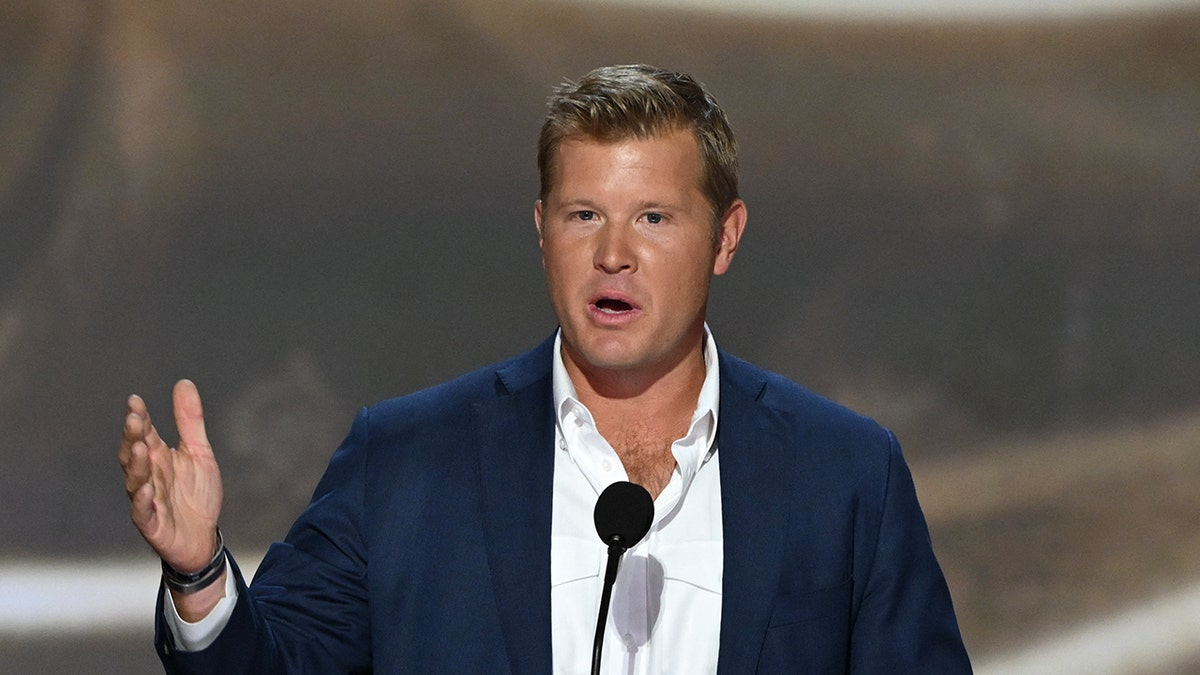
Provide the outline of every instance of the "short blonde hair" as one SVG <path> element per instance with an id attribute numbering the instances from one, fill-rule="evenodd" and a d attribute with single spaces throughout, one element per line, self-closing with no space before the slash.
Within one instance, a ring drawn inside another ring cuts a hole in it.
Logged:
<path id="1" fill-rule="evenodd" d="M 540 181 L 540 198 L 545 199 L 553 185 L 555 152 L 564 139 L 581 137 L 613 142 L 628 137 L 644 139 L 659 136 L 686 128 L 694 133 L 700 149 L 702 166 L 702 191 L 710 203 L 715 223 L 738 198 L 738 173 L 736 141 L 723 110 L 703 86 L 688 75 L 643 65 L 620 65 L 599 68 L 590 72 L 577 82 L 564 82 L 547 101 L 549 110 L 540 133 L 537 158 Z"/>

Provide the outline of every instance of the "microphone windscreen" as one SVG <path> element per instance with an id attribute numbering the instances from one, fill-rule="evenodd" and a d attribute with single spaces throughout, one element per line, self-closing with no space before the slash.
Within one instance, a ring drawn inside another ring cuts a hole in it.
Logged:
<path id="1" fill-rule="evenodd" d="M 646 535 L 652 523 L 654 514 L 654 505 L 653 500 L 647 490 L 641 486 L 630 482 L 620 481 L 609 485 L 601 494 L 594 509 L 594 519 L 598 534 L 606 545 L 614 544 L 614 538 L 620 538 L 615 542 L 624 549 L 632 548 Z"/>

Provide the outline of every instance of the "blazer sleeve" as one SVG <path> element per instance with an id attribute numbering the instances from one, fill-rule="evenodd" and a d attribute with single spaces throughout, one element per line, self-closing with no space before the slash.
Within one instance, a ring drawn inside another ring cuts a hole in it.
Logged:
<path id="1" fill-rule="evenodd" d="M 215 641 L 206 649 L 192 653 L 176 650 L 159 608 L 156 631 L 156 647 L 167 673 L 220 673 L 224 675 L 314 672 L 369 672 L 372 666 L 366 582 L 366 556 L 361 534 L 363 496 L 368 434 L 367 410 L 359 413 L 345 442 L 336 450 L 310 504 L 293 525 L 284 542 L 272 545 L 248 588 L 236 564 L 232 565 L 239 593 L 232 616 Z"/>
<path id="2" fill-rule="evenodd" d="M 971 666 L 960 635 L 947 585 L 934 555 L 927 525 L 919 505 L 911 475 L 894 435 L 887 432 L 889 447 L 885 479 L 881 488 L 881 502 L 876 536 L 866 539 L 874 542 L 873 550 L 864 552 L 868 557 L 867 574 L 853 622 L 851 642 L 851 663 L 853 673 L 937 673 L 947 675 L 971 672 Z"/>

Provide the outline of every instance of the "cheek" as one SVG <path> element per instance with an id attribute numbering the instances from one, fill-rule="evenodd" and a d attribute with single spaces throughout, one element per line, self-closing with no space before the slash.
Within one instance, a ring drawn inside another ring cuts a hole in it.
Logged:
<path id="1" fill-rule="evenodd" d="M 713 250 L 705 246 L 694 245 L 680 248 L 670 252 L 668 259 L 671 267 L 671 277 L 676 280 L 679 287 L 683 292 L 694 291 L 701 291 L 707 287 L 708 282 L 712 275 L 716 261 Z"/>
<path id="2" fill-rule="evenodd" d="M 663 298 L 680 310 L 689 311 L 696 303 L 695 298 L 704 294 L 704 276 L 698 275 L 694 266 L 684 266 L 676 265 L 666 270 L 658 285 Z"/>
<path id="3" fill-rule="evenodd" d="M 590 258 L 585 247 L 569 241 L 565 242 L 558 238 L 543 242 L 542 255 L 543 266 L 548 270 L 554 270 L 559 277 L 563 277 L 572 273 L 581 271 L 589 267 Z"/>
<path id="4" fill-rule="evenodd" d="M 552 293 L 559 295 L 564 294 L 577 276 L 573 271 L 575 266 L 563 252 L 552 247 L 545 247 L 543 251 L 542 262 L 547 280 L 550 285 Z"/>

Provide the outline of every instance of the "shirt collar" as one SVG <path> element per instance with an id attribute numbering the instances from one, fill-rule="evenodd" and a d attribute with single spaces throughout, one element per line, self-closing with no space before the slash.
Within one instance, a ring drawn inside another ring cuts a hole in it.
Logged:
<path id="1" fill-rule="evenodd" d="M 718 354 L 714 339 L 709 328 L 705 322 L 703 355 L 705 363 L 705 376 L 685 439 L 695 438 L 699 435 L 703 435 L 703 442 L 687 444 L 701 450 L 686 457 L 675 456 L 686 485 L 691 478 L 703 463 L 715 453 L 715 442 L 719 405 L 719 371 Z M 561 431 L 569 414 L 574 411 L 594 426 L 594 420 L 586 407 L 578 400 L 576 389 L 567 372 L 563 361 L 561 327 L 555 336 L 552 361 L 552 389 L 556 424 Z"/>

